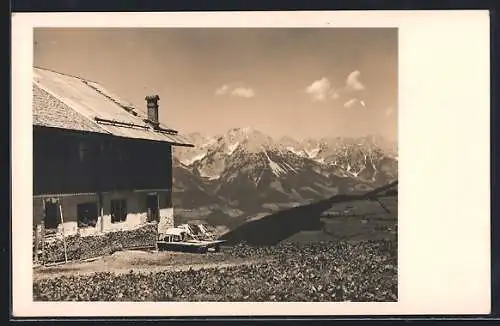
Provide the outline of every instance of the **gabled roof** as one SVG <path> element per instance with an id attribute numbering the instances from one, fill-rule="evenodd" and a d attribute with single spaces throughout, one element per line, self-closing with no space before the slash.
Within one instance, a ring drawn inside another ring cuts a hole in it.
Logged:
<path id="1" fill-rule="evenodd" d="M 156 129 L 146 121 L 147 115 L 144 111 L 134 108 L 131 103 L 111 93 L 98 83 L 81 78 L 64 74 L 41 68 L 34 68 L 33 83 L 33 125 L 106 134 L 121 137 L 166 142 L 179 146 L 194 146 L 174 130 L 162 124 Z"/>

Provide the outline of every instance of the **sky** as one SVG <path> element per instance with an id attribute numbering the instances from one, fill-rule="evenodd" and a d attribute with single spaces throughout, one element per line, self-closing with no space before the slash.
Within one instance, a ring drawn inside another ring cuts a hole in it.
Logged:
<path id="1" fill-rule="evenodd" d="M 313 137 L 381 135 L 392 141 L 397 140 L 398 69 L 397 62 L 397 28 L 223 28 L 95 29 L 34 29 L 34 65 L 40 67 L 78 76 L 99 82 L 112 92 L 130 101 L 138 108 L 146 109 L 145 95 L 160 95 L 159 120 L 182 133 L 198 132 L 208 135 L 222 134 L 231 128 L 250 127 L 275 137 L 288 136 L 298 139 Z"/>

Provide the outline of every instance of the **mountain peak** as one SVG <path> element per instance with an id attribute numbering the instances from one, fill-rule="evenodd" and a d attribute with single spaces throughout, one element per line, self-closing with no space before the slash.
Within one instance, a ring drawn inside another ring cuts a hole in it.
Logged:
<path id="1" fill-rule="evenodd" d="M 254 133 L 258 133 L 260 134 L 261 132 L 249 126 L 243 126 L 245 127 L 241 127 L 233 128 L 229 129 L 227 133 L 229 135 L 249 135 Z"/>
<path id="2" fill-rule="evenodd" d="M 275 139 L 249 126 L 230 129 L 218 137 L 205 137 L 196 132 L 192 135 L 197 148 L 176 148 L 174 153 L 177 159 L 184 165 L 193 167 L 199 171 L 201 175 L 218 175 L 235 160 L 255 159 L 255 155 L 269 153 L 269 160 L 276 162 L 284 161 L 283 166 L 291 166 L 295 169 L 295 163 L 314 165 L 319 164 L 321 169 L 332 170 L 337 174 L 348 175 L 365 180 L 381 180 L 395 171 L 392 166 L 397 160 L 397 146 L 390 146 L 383 141 L 383 137 L 376 135 L 368 135 L 361 137 L 331 137 L 315 138 L 310 137 L 299 141 L 288 135 Z"/>
<path id="3" fill-rule="evenodd" d="M 240 131 L 244 133 L 250 133 L 254 131 L 254 129 L 253 128 L 249 126 L 245 126 L 245 127 L 240 128 Z"/>

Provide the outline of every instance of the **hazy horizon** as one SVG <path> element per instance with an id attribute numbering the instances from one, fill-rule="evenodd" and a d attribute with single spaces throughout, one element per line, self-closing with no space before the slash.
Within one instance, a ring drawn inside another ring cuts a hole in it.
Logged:
<path id="1" fill-rule="evenodd" d="M 250 127 L 276 138 L 287 136 L 297 139 L 344 136 L 353 137 L 380 135 L 392 141 L 397 141 L 397 28 L 324 28 L 310 29 L 286 28 L 264 29 L 260 28 L 242 29 L 233 28 L 93 29 L 34 29 L 34 65 L 68 74 L 76 75 L 99 82 L 122 98 L 129 100 L 137 107 L 145 109 L 145 95 L 156 94 L 160 96 L 160 120 L 183 134 L 197 132 L 209 136 L 222 134 L 232 128 Z"/>
<path id="2" fill-rule="evenodd" d="M 339 136 L 335 135 L 319 136 L 314 136 L 296 137 L 292 135 L 281 135 L 273 136 L 259 129 L 247 126 L 240 127 L 233 127 L 220 131 L 216 133 L 210 133 L 197 131 L 191 132 L 185 132 L 182 134 L 189 135 L 198 135 L 209 138 L 214 137 L 219 137 L 223 136 L 229 132 L 234 129 L 251 129 L 251 130 L 263 133 L 264 135 L 272 137 L 274 140 L 278 141 L 283 138 L 290 138 L 297 141 L 305 141 L 310 139 L 315 140 L 334 138 L 343 138 L 347 139 L 351 138 L 353 139 L 373 137 L 377 137 L 381 136 L 384 140 L 397 143 L 397 139 L 390 139 L 386 137 L 379 134 L 367 134 L 355 136 Z"/>

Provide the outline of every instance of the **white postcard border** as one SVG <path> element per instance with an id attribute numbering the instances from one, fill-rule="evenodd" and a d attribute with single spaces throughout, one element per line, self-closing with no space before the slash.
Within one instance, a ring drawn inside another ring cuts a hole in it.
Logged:
<path id="1" fill-rule="evenodd" d="M 314 315 L 467 314 L 489 313 L 490 307 L 490 145 L 489 19 L 487 11 L 378 11 L 354 11 L 350 12 L 266 12 L 144 13 L 15 13 L 12 19 L 12 195 L 12 266 L 13 314 L 20 317 L 59 316 L 131 316 L 242 315 Z M 44 303 L 32 301 L 31 234 L 30 220 L 32 215 L 32 129 L 31 125 L 33 38 L 33 27 L 320 27 L 399 27 L 399 33 L 399 244 L 399 303 L 116 303 L 100 302 Z"/>

